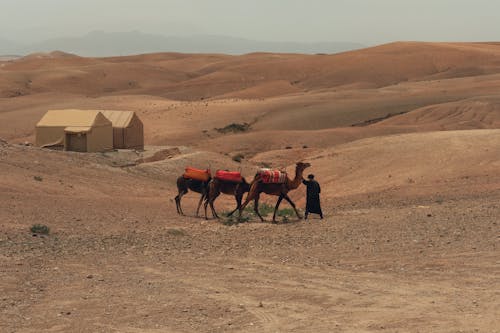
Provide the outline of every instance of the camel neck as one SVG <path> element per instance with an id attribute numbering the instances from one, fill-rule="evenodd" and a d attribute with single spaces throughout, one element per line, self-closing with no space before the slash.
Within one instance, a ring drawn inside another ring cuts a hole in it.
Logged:
<path id="1" fill-rule="evenodd" d="M 303 170 L 299 169 L 299 167 L 296 167 L 295 174 L 295 178 L 292 180 L 291 181 L 290 187 L 291 189 L 295 189 L 299 187 L 302 182 Z"/>

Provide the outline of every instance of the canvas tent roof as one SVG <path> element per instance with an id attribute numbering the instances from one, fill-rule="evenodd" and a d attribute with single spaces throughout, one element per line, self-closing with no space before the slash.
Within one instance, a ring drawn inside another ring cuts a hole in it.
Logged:
<path id="1" fill-rule="evenodd" d="M 49 110 L 38 123 L 36 127 L 90 127 L 95 126 L 108 125 L 109 121 L 97 110 L 85 110 L 68 109 L 64 110 Z"/>
<path id="2" fill-rule="evenodd" d="M 107 118 L 112 122 L 113 127 L 124 128 L 128 127 L 134 115 L 134 111 L 125 111 L 105 110 L 101 110 L 100 112 Z"/>
<path id="3" fill-rule="evenodd" d="M 64 131 L 68 133 L 85 133 L 90 131 L 91 129 L 91 127 L 84 127 L 80 126 L 76 127 L 75 126 L 65 127 Z"/>

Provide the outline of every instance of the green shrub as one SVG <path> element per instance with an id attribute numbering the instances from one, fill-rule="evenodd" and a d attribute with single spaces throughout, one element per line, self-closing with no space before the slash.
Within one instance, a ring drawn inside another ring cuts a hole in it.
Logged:
<path id="1" fill-rule="evenodd" d="M 48 226 L 40 224 L 33 224 L 35 225 L 31 226 L 30 231 L 35 234 L 42 234 L 46 235 L 49 234 L 50 230 L 50 229 Z"/>
<path id="2" fill-rule="evenodd" d="M 241 163 L 242 159 L 244 159 L 244 155 L 240 154 L 238 154 L 234 156 L 233 155 L 232 160 L 236 162 Z"/>
<path id="3" fill-rule="evenodd" d="M 222 223 L 226 225 L 231 225 L 244 222 L 248 222 L 251 218 L 252 219 L 258 218 L 255 213 L 253 205 L 247 205 L 243 211 L 241 220 L 238 222 L 237 216 L 238 212 L 235 212 L 232 217 L 227 217 Z M 288 207 L 287 208 L 279 209 L 276 214 L 278 217 L 282 217 L 283 222 L 287 223 L 291 217 L 295 217 L 295 209 Z M 259 212 L 263 218 L 272 215 L 274 212 L 274 206 L 266 203 L 259 203 Z M 227 216 L 228 212 L 221 213 L 225 216 Z"/>
<path id="4" fill-rule="evenodd" d="M 185 236 L 186 234 L 186 232 L 184 230 L 180 229 L 174 229 L 172 228 L 167 230 L 167 234 L 175 236 Z"/>
<path id="5" fill-rule="evenodd" d="M 240 223 L 244 223 L 249 221 L 251 219 L 247 216 L 243 216 L 239 219 L 233 215 L 231 216 L 227 216 L 227 213 L 223 213 L 226 217 L 222 220 L 222 224 L 228 226 L 236 225 Z"/>
<path id="6" fill-rule="evenodd" d="M 222 128 L 215 128 L 219 133 L 223 133 L 224 134 L 232 132 L 233 133 L 245 132 L 249 130 L 250 128 L 250 124 L 246 123 L 241 123 L 243 124 L 237 123 L 232 123 Z"/>
<path id="7" fill-rule="evenodd" d="M 274 206 L 270 205 L 266 203 L 260 203 L 258 209 L 259 207 L 259 213 L 263 216 L 267 216 L 273 213 L 274 211 Z"/>
<path id="8" fill-rule="evenodd" d="M 283 217 L 289 217 L 295 215 L 295 212 L 293 208 L 285 208 L 278 210 L 277 215 Z"/>

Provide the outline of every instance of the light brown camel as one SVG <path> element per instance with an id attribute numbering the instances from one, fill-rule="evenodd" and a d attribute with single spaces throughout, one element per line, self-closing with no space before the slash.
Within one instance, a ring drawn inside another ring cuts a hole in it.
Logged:
<path id="1" fill-rule="evenodd" d="M 246 182 L 245 178 L 242 177 L 242 182 L 240 183 L 223 180 L 215 178 L 210 181 L 208 188 L 207 198 L 204 204 L 205 214 L 205 218 L 208 219 L 207 214 L 207 207 L 209 203 L 211 209 L 213 217 L 219 218 L 214 207 L 214 202 L 221 193 L 234 196 L 237 204 L 237 207 L 226 216 L 231 216 L 234 212 L 240 208 L 242 200 L 244 194 L 250 190 L 250 184 Z"/>
<path id="2" fill-rule="evenodd" d="M 299 219 L 302 218 L 298 212 L 295 205 L 288 195 L 289 191 L 297 189 L 302 182 L 303 178 L 303 172 L 306 168 L 310 167 L 310 163 L 296 162 L 295 177 L 292 181 L 287 175 L 285 183 L 263 183 L 258 173 L 250 185 L 250 189 L 244 203 L 239 207 L 239 219 L 241 219 L 241 213 L 251 200 L 254 200 L 254 210 L 261 220 L 264 221 L 258 210 L 258 204 L 260 193 L 265 193 L 271 195 L 277 196 L 279 197 L 275 207 L 272 221 L 275 223 L 276 213 L 282 200 L 284 199 L 290 203 Z"/>
<path id="3" fill-rule="evenodd" d="M 177 213 L 180 215 L 184 215 L 181 205 L 181 200 L 184 195 L 190 190 L 194 192 L 200 193 L 201 195 L 197 208 L 196 212 L 196 216 L 200 215 L 199 214 L 199 210 L 204 199 L 206 200 L 208 189 L 208 184 L 210 180 L 205 182 L 203 181 L 192 179 L 187 179 L 180 175 L 177 180 L 178 195 L 175 198 Z"/>

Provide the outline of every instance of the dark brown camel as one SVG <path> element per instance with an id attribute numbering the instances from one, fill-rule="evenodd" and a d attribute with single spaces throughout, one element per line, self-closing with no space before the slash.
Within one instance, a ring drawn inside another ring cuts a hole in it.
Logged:
<path id="1" fill-rule="evenodd" d="M 241 217 L 241 213 L 251 200 L 254 200 L 254 210 L 261 220 L 264 221 L 258 210 L 258 204 L 260 193 L 265 193 L 271 195 L 277 196 L 279 197 L 275 207 L 272 221 L 275 223 L 276 213 L 282 200 L 284 199 L 290 203 L 299 219 L 302 218 L 298 212 L 296 206 L 288 196 L 288 192 L 296 189 L 302 184 L 303 176 L 303 172 L 306 168 L 311 167 L 309 163 L 297 162 L 295 172 L 295 177 L 292 181 L 287 175 L 287 177 L 284 183 L 263 183 L 258 173 L 250 185 L 250 189 L 244 203 L 239 207 L 239 220 Z"/>
<path id="2" fill-rule="evenodd" d="M 184 215 L 181 205 L 181 198 L 190 190 L 197 193 L 201 194 L 200 200 L 197 207 L 196 216 L 200 215 L 199 214 L 199 210 L 204 199 L 206 199 L 208 191 L 208 184 L 210 180 L 206 181 L 202 181 L 198 180 L 184 178 L 185 177 L 181 176 L 177 180 L 178 195 L 175 198 L 177 213 L 180 215 Z"/>
<path id="3" fill-rule="evenodd" d="M 210 181 L 208 189 L 208 193 L 207 198 L 204 204 L 205 214 L 205 218 L 208 219 L 207 214 L 207 207 L 209 203 L 211 209 L 213 217 L 219 218 L 214 207 L 214 202 L 221 193 L 234 196 L 237 204 L 237 207 L 226 216 L 231 216 L 234 212 L 240 208 L 242 200 L 244 194 L 250 190 L 250 184 L 246 182 L 245 178 L 242 178 L 242 182 L 240 183 L 222 180 L 215 178 Z"/>

